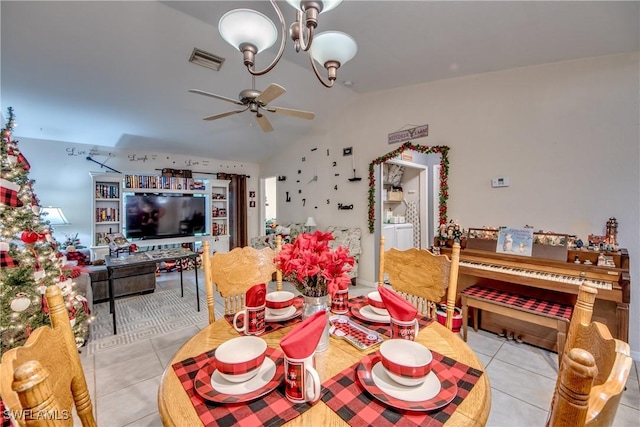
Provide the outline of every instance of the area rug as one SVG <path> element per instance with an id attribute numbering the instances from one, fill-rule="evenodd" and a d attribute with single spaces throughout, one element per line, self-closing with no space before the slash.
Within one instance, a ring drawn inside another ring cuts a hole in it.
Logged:
<path id="1" fill-rule="evenodd" d="M 94 319 L 91 323 L 91 333 L 89 341 L 85 348 L 89 354 L 109 348 L 136 342 L 143 339 L 153 338 L 182 328 L 194 325 L 206 325 L 208 321 L 208 313 L 202 289 L 201 294 L 200 312 L 196 311 L 196 297 L 193 291 L 185 288 L 184 297 L 180 297 L 180 289 L 157 290 L 153 293 L 122 298 L 116 300 L 116 317 L 118 334 L 113 336 L 113 325 L 108 302 L 94 305 Z M 217 310 L 215 316 L 223 316 Z"/>

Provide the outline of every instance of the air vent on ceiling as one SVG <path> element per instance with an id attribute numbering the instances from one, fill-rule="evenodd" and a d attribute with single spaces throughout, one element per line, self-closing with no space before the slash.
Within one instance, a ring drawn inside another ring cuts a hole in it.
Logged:
<path id="1" fill-rule="evenodd" d="M 225 60 L 224 58 L 215 55 L 197 48 L 194 48 L 189 61 L 195 64 L 218 71 L 222 66 Z"/>

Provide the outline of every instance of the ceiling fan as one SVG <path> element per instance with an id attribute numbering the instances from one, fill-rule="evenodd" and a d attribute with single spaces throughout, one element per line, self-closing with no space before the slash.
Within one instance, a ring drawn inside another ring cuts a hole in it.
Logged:
<path id="1" fill-rule="evenodd" d="M 315 114 L 310 112 L 273 106 L 267 104 L 286 92 L 282 86 L 275 84 L 271 84 L 263 91 L 256 90 L 255 88 L 242 90 L 239 94 L 238 100 L 196 89 L 190 89 L 189 92 L 207 96 L 226 101 L 245 107 L 245 108 L 230 111 L 212 116 L 204 117 L 203 120 L 215 120 L 249 110 L 256 114 L 256 118 L 258 123 L 264 132 L 269 132 L 273 130 L 271 123 L 263 113 L 264 111 L 304 119 L 313 119 Z"/>

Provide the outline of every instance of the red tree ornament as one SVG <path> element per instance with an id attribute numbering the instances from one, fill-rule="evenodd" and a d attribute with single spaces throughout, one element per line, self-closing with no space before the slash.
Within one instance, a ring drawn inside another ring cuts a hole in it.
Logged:
<path id="1" fill-rule="evenodd" d="M 39 238 L 39 237 L 38 233 L 31 231 L 24 231 L 21 235 L 21 239 L 24 243 L 28 244 L 32 244 L 36 242 Z"/>

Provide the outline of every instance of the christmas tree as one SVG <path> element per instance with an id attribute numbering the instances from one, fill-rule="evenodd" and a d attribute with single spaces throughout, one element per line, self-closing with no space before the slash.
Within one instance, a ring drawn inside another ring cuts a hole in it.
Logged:
<path id="1" fill-rule="evenodd" d="M 88 329 L 88 309 L 87 300 L 75 292 L 72 277 L 78 275 L 79 271 L 63 267 L 66 260 L 57 249 L 48 223 L 41 213 L 33 188 L 35 181 L 28 178 L 30 166 L 26 158 L 20 152 L 17 142 L 11 140 L 15 120 L 13 110 L 9 107 L 6 125 L 0 132 L 1 141 L 0 210 L 0 328 L 1 352 L 23 344 L 34 329 L 43 325 L 49 325 L 48 309 L 44 295 L 47 285 L 60 285 L 67 306 L 78 346 L 83 345 Z"/>

